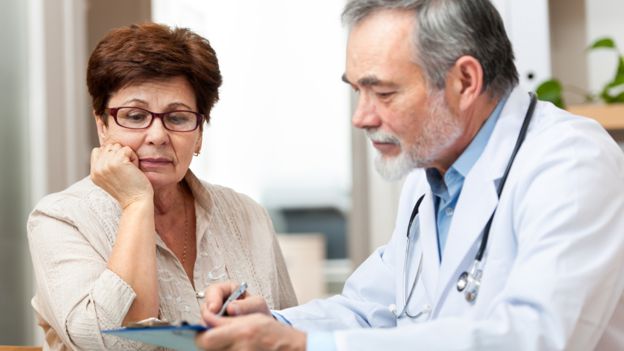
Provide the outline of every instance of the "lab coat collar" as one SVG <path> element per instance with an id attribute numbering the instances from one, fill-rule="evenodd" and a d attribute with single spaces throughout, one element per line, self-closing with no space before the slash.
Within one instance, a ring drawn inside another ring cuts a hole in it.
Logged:
<path id="1" fill-rule="evenodd" d="M 492 134 L 482 154 L 466 177 L 455 211 L 455 216 L 449 229 L 449 234 L 439 271 L 439 277 L 437 289 L 437 300 L 446 295 L 445 291 L 450 288 L 455 288 L 455 284 L 460 273 L 469 268 L 463 266 L 461 262 L 472 262 L 478 248 L 484 227 L 497 205 L 498 199 L 496 192 L 496 186 L 497 182 L 503 175 L 514 146 L 530 100 L 528 93 L 520 88 L 516 88 L 510 94 Z M 437 241 L 433 237 L 434 245 L 432 249 L 428 244 L 424 248 L 429 255 L 435 257 Z M 426 218 L 435 218 L 432 204 L 431 209 L 427 209 Z M 422 226 L 423 233 L 436 233 L 435 228 L 426 228 Z M 431 226 L 435 225 L 434 221 L 421 221 Z M 465 260 L 467 255 L 471 255 L 469 260 Z"/>

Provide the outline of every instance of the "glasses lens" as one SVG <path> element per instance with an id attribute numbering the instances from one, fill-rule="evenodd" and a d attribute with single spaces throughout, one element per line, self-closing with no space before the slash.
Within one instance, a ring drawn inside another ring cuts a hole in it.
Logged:
<path id="1" fill-rule="evenodd" d="M 194 112 L 186 111 L 174 111 L 166 114 L 163 119 L 166 128 L 176 131 L 190 131 L 196 129 L 198 125 L 198 120 L 197 116 Z"/>
<path id="2" fill-rule="evenodd" d="M 152 117 L 150 113 L 142 109 L 136 108 L 119 108 L 117 112 L 117 116 L 116 120 L 119 125 L 127 128 L 138 129 L 147 127 L 150 123 Z"/>

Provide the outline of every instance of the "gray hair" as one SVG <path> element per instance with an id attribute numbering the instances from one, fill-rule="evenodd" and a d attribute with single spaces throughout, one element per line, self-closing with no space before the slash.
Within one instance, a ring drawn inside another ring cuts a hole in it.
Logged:
<path id="1" fill-rule="evenodd" d="M 429 85 L 438 89 L 444 89 L 447 72 L 461 56 L 468 55 L 477 59 L 481 64 L 484 74 L 484 89 L 493 97 L 501 97 L 518 84 L 518 73 L 514 63 L 514 54 L 499 13 L 489 0 L 350 0 L 342 13 L 343 22 L 352 27 L 373 13 L 383 10 L 400 10 L 413 12 L 416 20 L 414 31 L 415 62 L 424 69 Z"/>

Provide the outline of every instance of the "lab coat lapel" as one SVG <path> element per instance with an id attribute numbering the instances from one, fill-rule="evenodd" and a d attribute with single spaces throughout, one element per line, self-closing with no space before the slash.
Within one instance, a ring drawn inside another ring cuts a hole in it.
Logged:
<path id="1" fill-rule="evenodd" d="M 441 295 L 449 283 L 454 284 L 460 272 L 468 268 L 460 267 L 466 255 L 475 255 L 484 227 L 495 209 L 498 200 L 494 180 L 490 177 L 485 178 L 485 169 L 474 169 L 466 179 L 455 210 L 455 214 L 449 230 L 449 234 L 446 246 L 444 250 L 441 264 L 439 285 L 437 290 Z"/>
<path id="2" fill-rule="evenodd" d="M 528 93 L 517 87 L 510 95 L 501 114 L 493 132 L 483 153 L 466 177 L 455 211 L 454 217 L 449 229 L 449 233 L 440 269 L 440 278 L 437 290 L 437 299 L 441 298 L 446 290 L 454 286 L 460 273 L 470 267 L 462 267 L 462 261 L 472 262 L 480 243 L 484 227 L 498 204 L 498 197 L 496 191 L 496 186 L 503 175 L 516 140 L 529 100 Z M 466 255 L 471 255 L 470 259 L 466 260 Z"/>
<path id="3" fill-rule="evenodd" d="M 430 189 L 428 189 L 421 205 L 419 214 L 420 220 L 420 237 L 419 242 L 423 257 L 422 280 L 430 302 L 437 294 L 436 288 L 439 277 L 439 269 L 440 267 L 438 255 L 437 240 L 437 235 L 434 210 L 433 201 L 433 196 Z"/>

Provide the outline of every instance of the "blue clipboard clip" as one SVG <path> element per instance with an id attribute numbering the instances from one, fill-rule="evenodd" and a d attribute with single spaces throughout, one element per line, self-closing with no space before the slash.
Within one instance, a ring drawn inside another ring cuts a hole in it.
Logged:
<path id="1" fill-rule="evenodd" d="M 195 336 L 200 332 L 208 330 L 208 327 L 198 324 L 189 324 L 185 322 L 181 322 L 171 323 L 154 318 L 151 318 L 131 324 L 126 327 L 114 329 L 102 330 L 103 334 L 114 335 L 120 337 L 153 345 L 165 347 L 181 351 L 194 351 L 198 350 L 195 345 Z"/>

